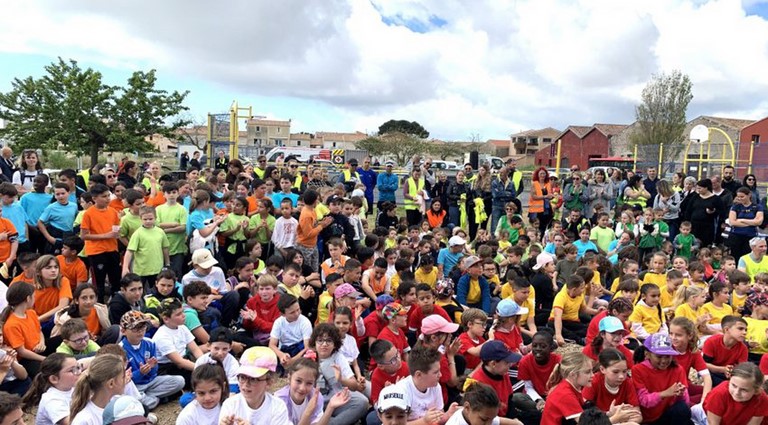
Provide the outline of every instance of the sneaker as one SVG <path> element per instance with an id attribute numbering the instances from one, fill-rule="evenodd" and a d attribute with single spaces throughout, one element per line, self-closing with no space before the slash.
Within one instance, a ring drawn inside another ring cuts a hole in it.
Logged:
<path id="1" fill-rule="evenodd" d="M 150 413 L 147 415 L 147 419 L 150 424 L 155 425 L 158 423 L 158 419 L 157 417 L 154 413 Z"/>

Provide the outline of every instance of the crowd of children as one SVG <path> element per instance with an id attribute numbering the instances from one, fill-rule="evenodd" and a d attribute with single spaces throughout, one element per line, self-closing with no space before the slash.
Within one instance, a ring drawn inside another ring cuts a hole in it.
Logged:
<path id="1" fill-rule="evenodd" d="M 768 415 L 768 398 L 762 389 L 768 362 L 768 273 L 746 274 L 722 247 L 699 247 L 686 221 L 672 240 L 663 210 L 622 207 L 613 214 L 600 210 L 587 220 L 576 206 L 543 228 L 536 213 L 524 220 L 515 202 L 509 202 L 495 230 L 476 229 L 474 240 L 468 240 L 468 229 L 447 224 L 439 198 L 432 202 L 420 225 L 404 225 L 391 204 L 383 205 L 376 222 L 361 188 L 313 184 L 309 187 L 289 171 L 278 179 L 239 179 L 232 185 L 192 167 L 181 181 L 151 173 L 133 188 L 92 175 L 87 190 L 76 190 L 72 170 L 65 170 L 50 190 L 46 175 L 36 176 L 31 190 L 19 198 L 15 185 L 0 183 L 3 207 L 0 253 L 2 284 L 0 391 L 23 396 L 24 407 L 37 409 L 37 424 L 99 424 L 117 395 L 130 395 L 148 411 L 177 398 L 183 407 L 176 424 L 403 424 L 421 420 L 424 424 L 705 423 L 751 424 Z M 271 388 L 280 377 L 287 379 L 282 389 Z"/>

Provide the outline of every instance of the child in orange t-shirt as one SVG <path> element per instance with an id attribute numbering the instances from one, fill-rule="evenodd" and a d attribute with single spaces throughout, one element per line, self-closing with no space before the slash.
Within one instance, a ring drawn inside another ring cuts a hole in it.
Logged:
<path id="1" fill-rule="evenodd" d="M 117 241 L 119 235 L 120 221 L 117 211 L 109 207 L 110 193 L 107 185 L 97 184 L 90 189 L 95 204 L 84 212 L 81 227 L 81 237 L 84 241 L 85 247 L 85 252 L 89 259 L 94 281 L 98 290 L 98 302 L 103 304 L 105 297 L 105 287 L 107 275 L 111 284 L 111 293 L 118 292 L 121 275 L 120 258 Z"/>
<path id="2" fill-rule="evenodd" d="M 72 300 L 72 290 L 69 281 L 61 275 L 58 260 L 52 255 L 44 255 L 39 258 L 35 264 L 35 273 L 34 282 L 35 292 L 33 308 L 37 314 L 39 320 L 43 327 L 44 334 L 48 335 L 53 326 L 53 320 L 56 313 L 68 307 Z"/>
<path id="3" fill-rule="evenodd" d="M 66 237 L 62 242 L 62 247 L 61 254 L 57 256 L 61 275 L 69 281 L 72 291 L 80 284 L 88 282 L 88 271 L 83 261 L 78 257 L 78 253 L 83 249 L 83 241 L 77 236 Z"/>
<path id="4" fill-rule="evenodd" d="M 40 368 L 40 363 L 46 358 L 40 354 L 45 351 L 44 338 L 37 315 L 31 307 L 34 302 L 34 290 L 33 285 L 21 284 L 10 286 L 6 295 L 8 305 L 0 315 L 0 320 L 3 324 L 3 333 L 6 344 L 17 351 L 18 360 L 31 376 L 36 376 Z"/>
<path id="5" fill-rule="evenodd" d="M 125 183 L 119 180 L 115 185 L 113 191 L 115 198 L 109 202 L 109 207 L 115 209 L 118 213 L 122 213 L 125 208 L 122 197 L 123 192 L 127 188 Z"/>
<path id="6" fill-rule="evenodd" d="M 16 259 L 18 247 L 18 234 L 16 229 L 10 220 L 7 219 L 0 216 L 0 230 L 0 234 L 5 234 L 5 237 L 0 240 L 0 261 L 6 264 L 9 269 Z M 0 215 L 2 214 L 2 207 L 0 204 Z"/>
<path id="7" fill-rule="evenodd" d="M 35 270 L 34 272 L 35 263 L 40 256 L 39 254 L 32 252 L 24 252 L 19 255 L 18 260 L 19 266 L 23 272 L 18 275 L 11 280 L 11 285 L 12 285 L 18 282 L 24 282 L 33 285 L 34 283 L 34 278 Z"/>
<path id="8" fill-rule="evenodd" d="M 253 194 L 247 198 L 249 206 L 247 214 L 249 217 L 257 213 L 259 204 L 260 201 L 265 198 L 266 189 L 266 185 L 264 181 L 259 179 L 255 179 L 252 184 L 253 188 Z"/>

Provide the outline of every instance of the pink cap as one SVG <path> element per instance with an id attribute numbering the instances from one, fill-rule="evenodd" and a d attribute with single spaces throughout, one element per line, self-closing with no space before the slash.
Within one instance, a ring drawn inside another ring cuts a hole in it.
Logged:
<path id="1" fill-rule="evenodd" d="M 432 314 L 423 319 L 421 329 L 422 334 L 429 335 L 440 332 L 445 333 L 453 333 L 457 331 L 459 327 L 458 324 L 449 322 L 440 315 Z"/>

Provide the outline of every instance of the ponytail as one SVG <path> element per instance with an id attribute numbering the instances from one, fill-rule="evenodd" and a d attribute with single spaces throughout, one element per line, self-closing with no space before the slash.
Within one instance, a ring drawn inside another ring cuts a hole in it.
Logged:
<path id="1" fill-rule="evenodd" d="M 564 354 L 560 363 L 555 366 L 547 382 L 547 389 L 549 390 L 553 388 L 563 380 L 573 373 L 578 371 L 587 364 L 591 370 L 592 366 L 592 361 L 580 351 L 577 351 Z"/>
<path id="2" fill-rule="evenodd" d="M 53 353 L 43 360 L 40 367 L 40 371 L 33 379 L 30 387 L 22 399 L 25 412 L 29 413 L 29 409 L 38 405 L 43 394 L 52 386 L 49 379 L 52 376 L 57 376 L 62 370 L 67 359 L 74 359 L 74 357 L 63 353 Z M 32 286 L 28 285 L 13 285 L 12 288 L 18 286 Z"/>
<path id="3" fill-rule="evenodd" d="M 0 315 L 0 323 L 4 324 L 12 312 L 14 308 L 27 301 L 29 297 L 33 295 L 35 290 L 33 286 L 27 284 L 25 285 L 11 285 L 6 292 L 6 299 L 8 304 Z"/>
<path id="4" fill-rule="evenodd" d="M 77 383 L 72 394 L 70 417 L 70 424 L 79 412 L 83 410 L 92 397 L 95 392 L 100 391 L 109 380 L 117 378 L 125 372 L 123 359 L 113 354 L 106 354 L 95 357 L 90 364 L 88 370 L 83 373 Z"/>

